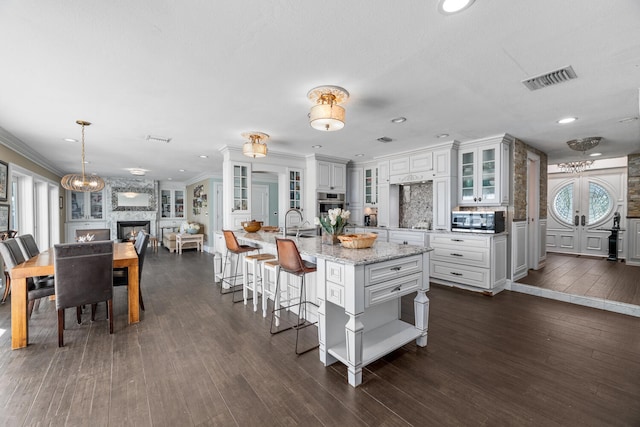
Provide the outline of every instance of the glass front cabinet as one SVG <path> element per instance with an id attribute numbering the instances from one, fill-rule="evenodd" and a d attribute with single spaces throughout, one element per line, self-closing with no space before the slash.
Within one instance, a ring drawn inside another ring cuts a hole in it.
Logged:
<path id="1" fill-rule="evenodd" d="M 234 164 L 233 169 L 233 205 L 232 212 L 249 212 L 249 175 L 248 177 L 249 170 L 248 166 L 238 164 Z"/>
<path id="2" fill-rule="evenodd" d="M 297 209 L 302 210 L 302 190 L 303 186 L 302 177 L 302 171 L 295 169 L 289 169 L 289 196 L 288 209 L 293 208 Z"/>
<path id="3" fill-rule="evenodd" d="M 364 170 L 364 202 L 365 206 L 375 206 L 378 202 L 378 171 L 377 167 L 366 167 Z"/>
<path id="4" fill-rule="evenodd" d="M 170 189 L 160 189 L 161 199 L 161 218 L 185 218 L 184 211 L 185 208 L 184 203 L 184 196 L 185 192 L 184 190 Z"/>
<path id="5" fill-rule="evenodd" d="M 459 204 L 466 206 L 475 206 L 479 205 L 496 206 L 508 204 L 509 200 L 509 189 L 508 182 L 504 182 L 508 179 L 510 145 L 506 138 L 500 137 L 497 142 L 482 141 L 483 143 L 474 142 L 468 146 L 461 146 L 459 153 Z"/>
<path id="6" fill-rule="evenodd" d="M 95 192 L 87 192 L 67 191 L 68 196 L 67 199 L 69 203 L 67 207 L 68 221 L 104 220 L 104 204 L 103 191 Z"/>

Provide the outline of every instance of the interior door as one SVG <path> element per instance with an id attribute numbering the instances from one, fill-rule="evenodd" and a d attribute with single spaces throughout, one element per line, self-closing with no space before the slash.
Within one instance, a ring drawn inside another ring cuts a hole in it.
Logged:
<path id="1" fill-rule="evenodd" d="M 269 188 L 267 185 L 263 185 L 253 184 L 251 194 L 252 199 L 251 208 L 252 206 L 251 215 L 251 219 L 258 221 L 262 221 L 264 225 L 269 225 Z"/>
<path id="2" fill-rule="evenodd" d="M 613 219 L 613 214 L 617 211 L 622 212 L 623 188 L 618 174 L 598 174 L 593 174 L 549 176 L 549 209 L 547 233 L 547 251 L 566 253 L 600 256 L 608 256 L 608 238 Z"/>

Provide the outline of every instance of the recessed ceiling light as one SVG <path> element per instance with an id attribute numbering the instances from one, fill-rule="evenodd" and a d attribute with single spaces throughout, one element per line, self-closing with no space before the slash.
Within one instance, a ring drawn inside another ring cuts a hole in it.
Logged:
<path id="1" fill-rule="evenodd" d="M 394 140 L 390 137 L 384 136 L 377 139 L 377 141 L 384 143 L 388 143 Z"/>
<path id="2" fill-rule="evenodd" d="M 134 169 L 129 169 L 129 170 L 132 175 L 139 176 L 143 176 L 146 174 L 146 170 L 142 169 L 132 168 Z"/>
<path id="3" fill-rule="evenodd" d="M 179 172 L 185 172 L 185 169 L 179 169 Z"/>
<path id="4" fill-rule="evenodd" d="M 362 157 L 365 155 L 361 153 L 353 155 L 356 157 Z"/>
<path id="5" fill-rule="evenodd" d="M 391 122 L 394 123 L 402 123 L 406 122 L 407 119 L 404 117 L 398 117 L 391 119 Z"/>
<path id="6" fill-rule="evenodd" d="M 73 142 L 71 143 L 78 142 L 78 140 L 77 139 L 69 138 L 64 138 L 64 141 L 69 142 Z"/>
<path id="7" fill-rule="evenodd" d="M 314 145 L 310 148 L 317 149 L 322 148 L 322 145 Z"/>
<path id="8" fill-rule="evenodd" d="M 168 178 L 166 179 L 170 181 L 173 179 L 170 177 Z"/>
<path id="9" fill-rule="evenodd" d="M 577 120 L 577 117 L 565 117 L 567 118 L 563 118 L 557 121 L 558 124 L 566 124 L 571 123 Z"/>
<path id="10" fill-rule="evenodd" d="M 438 8 L 439 12 L 445 15 L 449 15 L 457 13 L 462 11 L 466 9 L 471 6 L 474 2 L 474 0 L 440 0 L 438 4 Z"/>
<path id="11" fill-rule="evenodd" d="M 85 164 L 89 164 L 90 162 L 85 160 L 84 163 Z"/>
<path id="12" fill-rule="evenodd" d="M 601 156 L 603 154 L 599 152 L 594 152 L 596 153 L 591 153 L 590 156 L 593 157 Z"/>
<path id="13" fill-rule="evenodd" d="M 435 136 L 438 138 L 445 138 L 449 136 L 450 135 L 446 133 L 442 133 Z"/>
<path id="14" fill-rule="evenodd" d="M 199 157 L 205 159 L 209 157 L 206 155 L 200 155 Z"/>

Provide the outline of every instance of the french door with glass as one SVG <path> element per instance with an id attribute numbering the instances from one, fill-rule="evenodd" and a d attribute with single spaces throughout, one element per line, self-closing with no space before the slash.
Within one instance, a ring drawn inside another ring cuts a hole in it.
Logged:
<path id="1" fill-rule="evenodd" d="M 624 184 L 621 173 L 601 172 L 599 173 L 585 173 L 578 175 L 550 174 L 548 181 L 548 200 L 547 251 L 553 252 L 601 256 L 607 256 L 609 249 L 608 239 L 613 222 L 613 215 L 617 211 L 624 215 L 624 208 L 623 197 Z"/>

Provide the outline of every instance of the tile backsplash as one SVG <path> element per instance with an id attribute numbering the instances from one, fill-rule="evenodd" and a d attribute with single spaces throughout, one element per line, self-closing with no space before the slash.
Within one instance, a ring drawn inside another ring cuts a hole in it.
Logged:
<path id="1" fill-rule="evenodd" d="M 426 222 L 432 225 L 433 215 L 433 183 L 430 181 L 425 183 L 400 186 L 399 226 L 409 228 L 414 226 L 421 222 Z"/>

